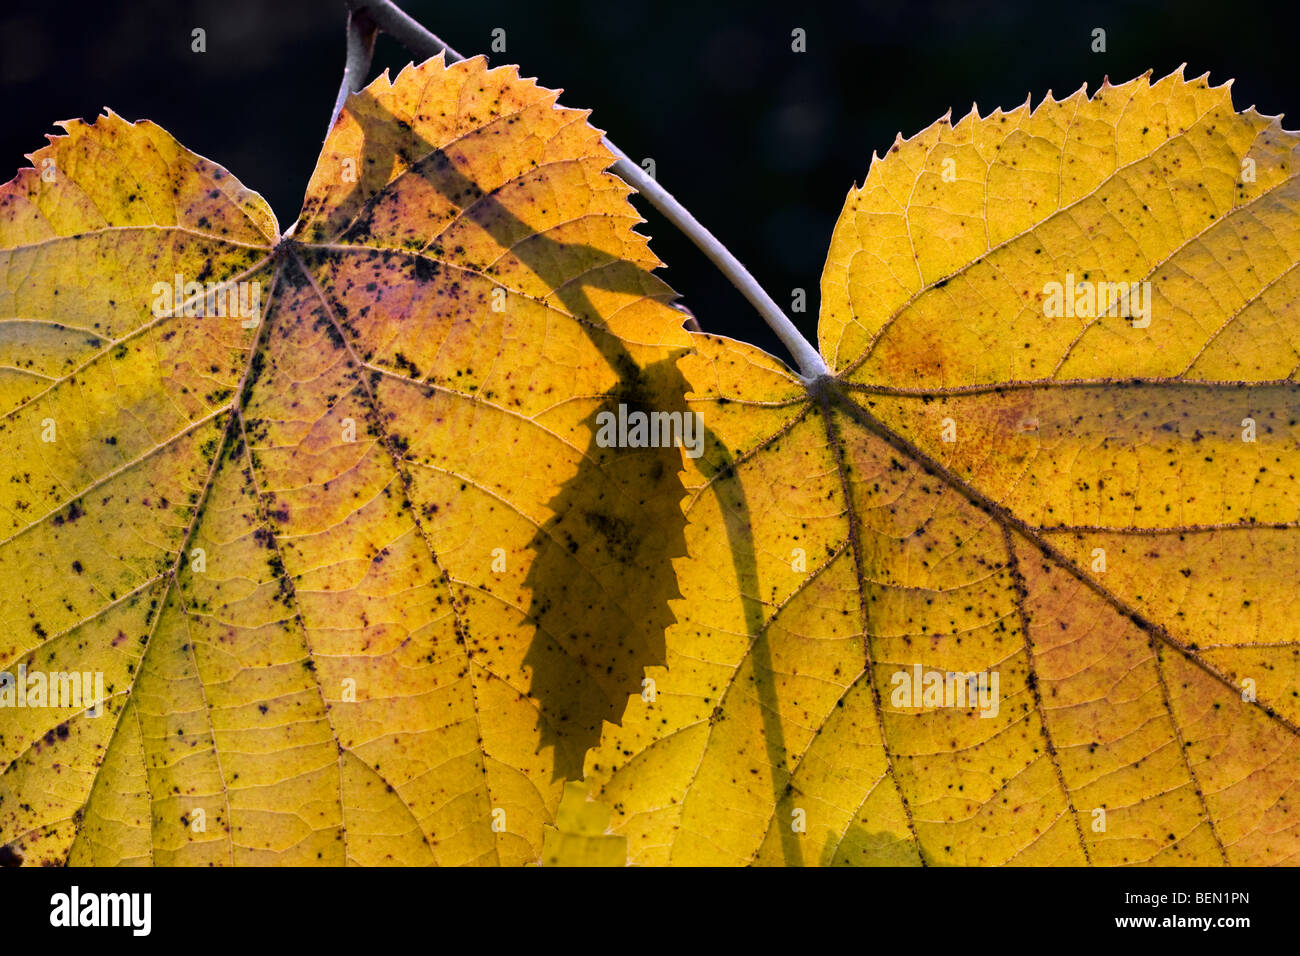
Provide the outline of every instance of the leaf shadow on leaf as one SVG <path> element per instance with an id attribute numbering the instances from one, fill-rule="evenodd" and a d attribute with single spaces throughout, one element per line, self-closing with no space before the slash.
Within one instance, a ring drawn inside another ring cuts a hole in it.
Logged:
<path id="1" fill-rule="evenodd" d="M 559 242 L 529 226 L 459 169 L 445 152 L 422 138 L 365 90 L 348 100 L 347 110 L 363 129 L 362 175 L 323 231 L 364 243 L 375 203 L 400 159 L 408 174 L 421 177 L 552 288 L 619 380 L 585 421 L 592 436 L 575 472 L 547 504 L 551 515 L 528 544 L 534 555 L 524 582 L 532 595 L 527 617 L 537 628 L 523 662 L 532 672 L 527 694 L 537 702 L 540 746 L 555 746 L 554 778 L 581 778 L 585 753 L 599 741 L 603 721 L 620 723 L 630 695 L 641 692 L 644 668 L 666 664 L 664 632 L 675 619 L 668 602 L 680 596 L 672 561 L 686 554 L 681 452 L 677 447 L 603 448 L 596 444 L 598 414 L 626 405 L 628 411 L 686 412 L 686 383 L 676 363 L 687 349 L 658 349 L 668 356 L 643 367 L 605 323 L 587 294 L 588 286 L 668 302 L 675 296 L 664 282 L 638 266 L 590 245 Z M 460 626 L 471 655 L 481 639 L 496 641 L 497 635 L 470 635 L 462 618 Z M 466 594 L 460 606 L 478 598 Z"/>
<path id="2" fill-rule="evenodd" d="M 595 440 L 599 413 L 617 414 L 620 403 L 629 411 L 685 411 L 684 383 L 673 359 L 629 372 L 586 422 L 593 436 L 576 471 L 546 505 L 552 514 L 528 545 L 535 554 L 525 581 L 533 597 L 527 613 L 538 629 L 523 661 L 532 669 L 531 695 L 543 703 L 542 744 L 555 743 L 555 776 L 581 778 L 585 753 L 599 741 L 603 722 L 620 723 L 630 695 L 640 693 L 645 668 L 666 665 L 666 631 L 676 618 L 668 602 L 680 597 L 672 562 L 686 553 L 679 450 L 675 448 L 634 448 L 600 447 Z"/>
<path id="3" fill-rule="evenodd" d="M 778 808 L 789 789 L 787 754 L 770 648 L 767 640 L 764 605 L 759 597 L 760 587 L 754 538 L 748 502 L 744 487 L 737 475 L 735 458 L 711 432 L 706 430 L 705 453 L 700 460 L 723 516 L 747 633 L 752 636 L 751 653 L 753 657 L 754 679 L 763 726 L 763 737 L 768 760 L 772 770 L 774 806 Z M 783 857 L 787 866 L 803 865 L 797 835 L 787 826 L 781 826 L 774 816 L 772 823 L 780 833 Z M 712 719 L 716 720 L 723 708 L 720 703 Z"/>

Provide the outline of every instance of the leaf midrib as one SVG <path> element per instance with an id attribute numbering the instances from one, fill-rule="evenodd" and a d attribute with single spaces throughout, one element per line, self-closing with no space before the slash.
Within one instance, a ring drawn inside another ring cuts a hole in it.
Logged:
<path id="1" fill-rule="evenodd" d="M 851 419 L 943 481 L 999 524 L 1008 543 L 1008 564 L 1017 583 L 1017 611 L 1021 616 L 1026 649 L 1030 656 L 1023 598 L 1024 585 L 1009 535 L 1017 532 L 1047 557 L 1105 600 L 1111 607 L 1151 637 L 1159 639 L 1235 694 L 1239 691 L 1228 678 L 1200 659 L 1190 647 L 1175 639 L 1163 626 L 1149 620 L 1091 577 L 1041 536 L 1039 529 L 1029 525 L 924 452 L 913 443 L 878 419 L 843 392 L 846 384 L 833 375 L 820 377 L 809 385 L 809 407 L 793 418 L 802 421 L 814 403 L 820 405 L 829 447 L 833 450 L 843 495 L 858 584 L 866 659 L 863 670 L 855 680 L 869 681 L 888 775 L 893 783 L 903 806 L 910 835 L 923 866 L 929 865 L 911 813 L 910 803 L 895 773 L 892 753 L 885 735 L 883 706 L 872 673 L 868 611 L 862 595 L 866 579 L 861 565 L 854 500 L 843 464 L 843 447 L 832 420 L 831 407 L 842 408 Z M 1226 865 L 1231 865 L 1225 847 L 1214 826 L 1206 798 L 1182 745 L 1182 732 L 1177 722 L 1156 651 L 1152 658 L 1163 693 L 1164 709 L 1175 732 L 1188 777 L 1209 822 L 1214 841 Z M 1071 813 L 1086 862 L 1093 864 L 1057 759 L 1036 687 L 1035 698 L 1049 753 L 1068 808 Z M 1249 702 L 1299 738 L 1300 729 L 1281 714 L 1257 701 Z M 792 781 L 808 751 L 806 747 L 787 771 Z M 772 443 L 768 438 L 746 452 L 745 458 L 752 458 Z M 771 827 L 776 811 L 775 802 L 764 833 Z M 847 386 L 854 391 L 877 391 L 871 387 Z M 761 846 L 761 842 L 749 859 L 752 864 Z"/>

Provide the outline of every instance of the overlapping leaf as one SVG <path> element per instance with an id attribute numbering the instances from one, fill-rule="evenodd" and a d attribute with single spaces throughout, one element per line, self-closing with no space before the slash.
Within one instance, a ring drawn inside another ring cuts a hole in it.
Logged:
<path id="1" fill-rule="evenodd" d="M 610 809 L 603 804 L 589 799 L 586 785 L 578 782 L 567 783 L 564 794 L 557 810 L 555 825 L 546 827 L 543 847 L 542 866 L 597 867 L 623 866 L 627 859 L 627 837 L 609 833 Z"/>
<path id="2" fill-rule="evenodd" d="M 535 862 L 564 788 L 606 720 L 618 720 L 646 665 L 662 662 L 668 599 L 677 595 L 670 559 L 685 553 L 678 450 L 599 448 L 593 421 L 602 409 L 679 407 L 683 390 L 674 359 L 689 343 L 619 181 L 603 171 L 612 160 L 582 113 L 555 107 L 555 94 L 476 59 L 448 67 L 436 59 L 352 96 L 326 142 L 299 220 L 284 238 L 262 199 L 149 123 L 71 122 L 0 195 L 0 445 L 9 473 L 0 487 L 1 671 L 103 673 L 109 699 L 102 717 L 82 706 L 6 708 L 0 724 L 0 840 L 8 862 L 207 864 Z"/>
<path id="3" fill-rule="evenodd" d="M 712 440 L 687 480 L 688 558 L 676 562 L 682 593 L 653 700 L 635 699 L 586 765 L 637 863 L 934 864 L 1294 863 L 1300 850 L 1300 625 L 1288 605 L 1300 564 L 1300 384 L 1300 184 L 1296 136 L 1253 110 L 1235 114 L 1227 89 L 1176 74 L 980 117 L 976 112 L 897 142 L 845 202 L 823 276 L 819 343 L 833 374 L 808 388 L 752 347 L 702 336 L 682 366 Z M 897 696 L 911 675 L 997 675 L 995 701 L 978 707 Z M 1107 314 L 1086 302 L 1090 285 L 1138 282 L 1134 297 Z"/>

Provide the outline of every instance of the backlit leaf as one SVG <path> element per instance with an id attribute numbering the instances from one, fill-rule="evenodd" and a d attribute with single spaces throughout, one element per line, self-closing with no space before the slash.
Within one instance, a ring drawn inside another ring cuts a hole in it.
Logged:
<path id="1" fill-rule="evenodd" d="M 1300 565 L 1300 384 L 1300 184 L 1296 136 L 1253 110 L 1235 114 L 1227 87 L 1174 75 L 1152 84 L 1149 78 L 951 124 L 947 118 L 891 148 L 847 198 L 823 273 L 819 345 L 833 373 L 808 387 L 753 347 L 701 335 L 681 365 L 710 440 L 687 474 L 687 558 L 676 561 L 681 590 L 654 701 L 635 699 L 586 764 L 636 864 L 1250 864 L 1295 862 L 1300 849 L 1300 623 L 1289 607 Z M 931 675 L 984 674 L 993 693 L 976 707 L 956 697 L 899 697 Z M 1112 315 L 1087 308 L 1088 285 L 1124 282 L 1134 295 Z"/>
<path id="2" fill-rule="evenodd" d="M 556 107 L 556 94 L 477 59 L 445 67 L 440 59 L 377 80 L 350 100 L 326 141 L 298 222 L 282 236 L 264 200 L 148 122 L 70 122 L 0 194 L 0 448 L 9 472 L 0 486 L 1 671 L 102 673 L 108 700 L 99 718 L 82 706 L 6 708 L 0 728 L 0 841 L 8 861 L 167 864 L 520 863 L 540 860 L 543 832 L 605 721 L 617 721 L 649 664 L 663 663 L 669 599 L 678 595 L 671 559 L 685 553 L 678 448 L 600 448 L 594 422 L 605 409 L 681 407 L 683 385 L 674 359 L 690 345 L 620 181 L 603 171 L 613 161 L 583 113 Z"/>

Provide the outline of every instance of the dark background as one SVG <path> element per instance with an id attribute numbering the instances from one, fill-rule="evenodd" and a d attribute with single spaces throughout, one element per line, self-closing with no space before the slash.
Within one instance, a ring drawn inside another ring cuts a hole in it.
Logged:
<path id="1" fill-rule="evenodd" d="M 955 121 L 977 101 L 982 113 L 1073 91 L 1085 82 L 1094 90 L 1105 74 L 1118 84 L 1151 68 L 1159 78 L 1186 61 L 1189 78 L 1209 70 L 1212 83 L 1234 78 L 1234 102 L 1267 113 L 1300 112 L 1300 75 L 1296 62 L 1300 5 L 1192 0 L 1185 2 L 1034 3 L 770 0 L 405 0 L 404 9 L 465 55 L 489 51 L 493 28 L 507 30 L 507 53 L 489 55 L 491 64 L 519 63 L 523 74 L 564 92 L 563 105 L 593 109 L 592 122 L 635 159 L 654 157 L 659 181 L 740 257 L 784 308 L 795 286 L 808 290 L 808 312 L 791 316 L 811 339 L 815 334 L 818 281 L 831 231 L 849 186 L 863 179 L 874 150 L 883 154 L 899 131 L 908 137 L 953 108 Z M 152 118 L 195 151 L 222 164 L 271 203 L 283 229 L 294 220 L 323 137 L 342 71 L 345 15 L 342 0 L 142 0 L 132 3 L 14 3 L 0 13 L 0 181 L 7 180 L 59 119 L 94 116 L 107 105 L 128 119 Z M 670 266 L 663 274 L 707 329 L 746 339 L 786 357 L 753 309 L 685 238 L 638 199 L 655 252 Z M 380 39 L 371 76 L 413 58 L 391 39 Z M 190 52 L 192 28 L 207 29 L 207 53 Z M 807 30 L 807 53 L 791 52 L 791 29 Z M 1094 27 L 1107 30 L 1107 53 L 1090 52 Z"/>

